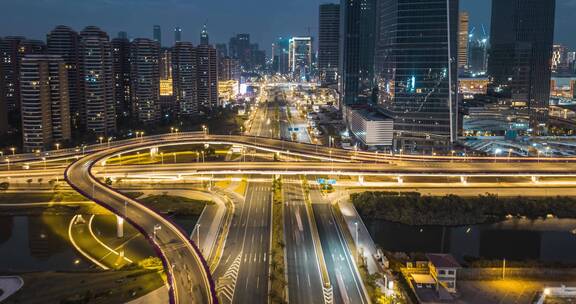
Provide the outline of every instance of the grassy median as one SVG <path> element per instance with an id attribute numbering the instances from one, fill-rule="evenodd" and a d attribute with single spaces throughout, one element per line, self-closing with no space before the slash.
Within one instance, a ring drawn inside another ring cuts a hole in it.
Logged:
<path id="1" fill-rule="evenodd" d="M 270 293 L 270 303 L 285 303 L 286 287 L 287 283 L 285 277 L 285 272 L 284 251 L 285 247 L 283 218 L 284 206 L 282 198 L 282 184 L 280 179 L 274 179 L 273 184 L 272 236 L 272 242 L 270 267 L 270 280 L 271 284 Z"/>

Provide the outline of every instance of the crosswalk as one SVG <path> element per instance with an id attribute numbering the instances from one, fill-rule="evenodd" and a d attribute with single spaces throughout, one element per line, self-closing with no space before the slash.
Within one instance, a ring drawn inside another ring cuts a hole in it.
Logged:
<path id="1" fill-rule="evenodd" d="M 221 301 L 227 303 L 232 303 L 234 292 L 239 271 L 242 260 L 242 253 L 240 253 L 235 259 L 228 270 L 224 274 L 218 281 L 216 288 L 217 293 Z"/>

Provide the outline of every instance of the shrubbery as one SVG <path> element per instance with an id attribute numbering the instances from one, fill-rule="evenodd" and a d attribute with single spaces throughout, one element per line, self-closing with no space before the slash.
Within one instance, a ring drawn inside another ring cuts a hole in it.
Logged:
<path id="1" fill-rule="evenodd" d="M 361 215 L 365 218 L 380 219 L 412 225 L 467 225 L 503 221 L 508 215 L 517 216 L 524 216 L 531 219 L 542 218 L 550 214 L 560 218 L 576 218 L 576 199 L 569 197 L 545 197 L 541 198 L 525 197 L 515 197 L 505 198 L 490 194 L 473 197 L 462 197 L 454 195 L 449 195 L 442 197 L 422 196 L 418 193 L 378 192 L 365 192 L 351 194 L 351 201 L 356 207 Z"/>

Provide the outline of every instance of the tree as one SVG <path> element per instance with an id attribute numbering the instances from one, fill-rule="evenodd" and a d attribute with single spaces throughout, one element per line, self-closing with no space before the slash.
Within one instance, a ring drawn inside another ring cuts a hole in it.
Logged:
<path id="1" fill-rule="evenodd" d="M 0 183 L 0 190 L 3 191 L 8 190 L 9 186 L 9 183 L 7 182 L 4 182 Z"/>
<path id="2" fill-rule="evenodd" d="M 105 180 L 106 185 L 111 186 L 113 182 L 111 178 L 109 177 L 108 176 Z"/>

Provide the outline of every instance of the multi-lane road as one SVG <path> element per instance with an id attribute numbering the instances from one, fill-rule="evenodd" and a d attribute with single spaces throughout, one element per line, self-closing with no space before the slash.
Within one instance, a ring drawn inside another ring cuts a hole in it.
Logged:
<path id="1" fill-rule="evenodd" d="M 301 180 L 297 177 L 286 177 L 283 181 L 283 196 L 285 205 L 284 212 L 284 225 L 286 249 L 286 259 L 288 283 L 288 300 L 292 303 L 323 303 L 324 299 L 322 291 L 323 285 L 320 266 L 316 253 L 312 230 L 315 223 L 311 221 L 306 205 L 305 194 L 301 184 Z"/>
<path id="2" fill-rule="evenodd" d="M 218 291 L 221 302 L 226 303 L 267 303 L 268 289 L 269 258 L 271 217 L 271 182 L 251 183 L 247 184 L 245 200 L 237 201 L 235 210 L 222 257 L 220 263 L 213 274 L 217 281 Z"/>

